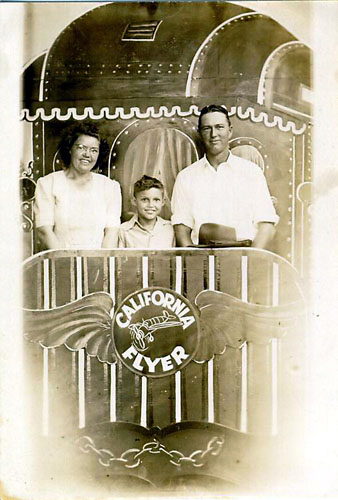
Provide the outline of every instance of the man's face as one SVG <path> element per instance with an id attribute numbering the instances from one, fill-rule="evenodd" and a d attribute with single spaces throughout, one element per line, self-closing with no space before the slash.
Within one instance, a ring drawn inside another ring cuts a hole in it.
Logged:
<path id="1" fill-rule="evenodd" d="M 232 129 L 229 125 L 226 115 L 220 112 L 211 112 L 202 116 L 201 120 L 200 131 L 201 136 L 206 149 L 206 152 L 212 155 L 217 155 L 228 149 L 228 144 L 232 134 Z"/>

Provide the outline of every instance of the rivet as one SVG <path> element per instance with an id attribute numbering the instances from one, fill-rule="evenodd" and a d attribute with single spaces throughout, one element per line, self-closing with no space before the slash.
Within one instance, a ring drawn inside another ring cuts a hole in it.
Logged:
<path id="1" fill-rule="evenodd" d="M 269 165 L 268 165 L 264 168 L 269 169 Z"/>
<path id="2" fill-rule="evenodd" d="M 120 145 L 120 141 L 117 141 L 117 145 Z"/>
<path id="3" fill-rule="evenodd" d="M 292 208 L 290 207 L 288 207 L 288 212 L 291 212 L 292 210 Z"/>
<path id="4" fill-rule="evenodd" d="M 116 166 L 113 166 L 112 169 L 115 170 L 116 168 Z"/>
<path id="5" fill-rule="evenodd" d="M 163 64 L 159 63 L 159 67 L 162 67 L 162 65 Z"/>
<path id="6" fill-rule="evenodd" d="M 125 132 L 125 135 L 129 135 L 127 134 L 129 133 L 127 129 Z"/>
<path id="7" fill-rule="evenodd" d="M 169 64 L 170 67 L 173 67 L 173 64 Z"/>
<path id="8" fill-rule="evenodd" d="M 288 252 L 287 257 L 290 258 L 291 256 L 290 252 L 289 254 Z"/>

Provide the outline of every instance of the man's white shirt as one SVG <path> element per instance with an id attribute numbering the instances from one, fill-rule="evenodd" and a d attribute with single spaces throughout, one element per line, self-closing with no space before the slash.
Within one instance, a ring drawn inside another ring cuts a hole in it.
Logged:
<path id="1" fill-rule="evenodd" d="M 204 223 L 216 223 L 235 228 L 237 240 L 254 239 L 257 231 L 257 223 L 262 222 L 271 222 L 275 224 L 280 220 L 274 208 L 264 174 L 260 168 L 255 163 L 236 156 L 230 153 L 227 161 L 220 164 L 217 169 L 212 167 L 205 156 L 191 165 L 179 172 L 174 187 L 172 198 L 172 224 L 184 224 L 192 229 L 192 243 L 198 243 L 198 235 L 200 226 Z"/>

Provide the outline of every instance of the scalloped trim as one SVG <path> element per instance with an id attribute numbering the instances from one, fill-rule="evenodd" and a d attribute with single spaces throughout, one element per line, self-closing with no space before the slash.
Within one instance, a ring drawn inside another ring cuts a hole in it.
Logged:
<path id="1" fill-rule="evenodd" d="M 123 107 L 116 107 L 113 113 L 110 112 L 109 107 L 104 107 L 97 113 L 95 113 L 93 107 L 85 107 L 83 113 L 78 112 L 74 107 L 69 108 L 63 114 L 60 108 L 52 108 L 48 115 L 44 108 L 38 108 L 35 113 L 31 115 L 28 109 L 23 109 L 20 114 L 20 120 L 24 120 L 31 122 L 41 119 L 46 122 L 55 119 L 62 121 L 67 121 L 71 119 L 79 120 L 83 120 L 87 118 L 97 120 L 105 118 L 110 119 L 122 119 L 126 120 L 136 118 L 142 119 L 168 117 L 168 118 L 176 116 L 185 117 L 193 115 L 199 116 L 199 110 L 197 105 L 191 105 L 187 111 L 183 111 L 180 106 L 176 105 L 170 109 L 165 106 L 160 106 L 157 111 L 153 106 L 147 108 L 143 113 L 139 107 L 131 107 L 129 112 L 126 112 Z M 283 132 L 291 132 L 295 135 L 300 135 L 305 132 L 307 125 L 305 124 L 299 129 L 294 122 L 290 121 L 283 122 L 282 116 L 275 116 L 269 122 L 269 115 L 264 111 L 260 112 L 256 115 L 254 107 L 249 107 L 245 110 L 240 106 L 238 107 L 232 106 L 229 111 L 229 116 L 236 116 L 242 120 L 248 119 L 254 123 L 258 123 L 263 122 L 265 126 L 269 128 L 276 127 Z"/>

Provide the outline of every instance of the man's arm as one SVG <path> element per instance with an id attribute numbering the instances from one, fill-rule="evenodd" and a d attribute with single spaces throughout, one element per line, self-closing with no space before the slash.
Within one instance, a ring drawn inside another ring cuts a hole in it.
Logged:
<path id="1" fill-rule="evenodd" d="M 258 230 L 254 240 L 252 246 L 257 248 L 266 249 L 273 238 L 275 234 L 276 230 L 274 224 L 270 222 L 262 222 L 258 223 Z"/>
<path id="2" fill-rule="evenodd" d="M 172 227 L 174 227 L 176 242 L 176 246 L 179 247 L 185 247 L 193 245 L 193 243 L 191 237 L 191 233 L 192 229 L 189 227 L 183 224 L 176 224 Z"/>

